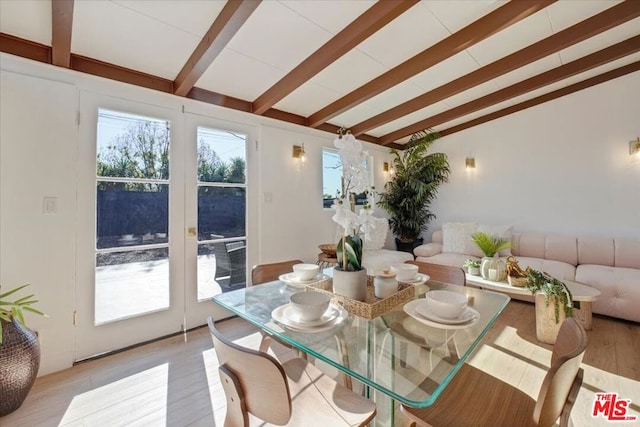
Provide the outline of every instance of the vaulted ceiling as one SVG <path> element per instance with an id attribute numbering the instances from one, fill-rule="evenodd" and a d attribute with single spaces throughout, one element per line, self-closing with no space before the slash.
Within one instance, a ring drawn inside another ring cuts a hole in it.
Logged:
<path id="1" fill-rule="evenodd" d="M 363 140 L 386 146 L 401 147 L 413 132 L 431 128 L 448 135 L 633 72 L 640 70 L 640 0 L 613 1 L 497 0 L 242 0 L 215 1 L 197 0 L 168 1 L 164 0 L 0 0 L 0 51 L 39 61 L 247 112 L 333 132 L 342 126 Z"/>

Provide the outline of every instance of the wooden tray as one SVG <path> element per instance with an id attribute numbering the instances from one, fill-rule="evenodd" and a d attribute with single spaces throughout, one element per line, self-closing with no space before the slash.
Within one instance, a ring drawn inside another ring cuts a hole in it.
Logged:
<path id="1" fill-rule="evenodd" d="M 398 287 L 398 291 L 388 297 L 382 299 L 375 297 L 373 281 L 374 276 L 367 276 L 367 296 L 365 301 L 360 301 L 354 300 L 345 296 L 333 293 L 333 284 L 331 278 L 313 284 L 307 285 L 307 290 L 319 292 L 327 294 L 331 296 L 333 302 L 337 303 L 344 307 L 348 312 L 357 316 L 372 319 L 387 313 L 399 305 L 414 298 L 416 293 L 414 285 L 406 283 L 399 282 Z"/>

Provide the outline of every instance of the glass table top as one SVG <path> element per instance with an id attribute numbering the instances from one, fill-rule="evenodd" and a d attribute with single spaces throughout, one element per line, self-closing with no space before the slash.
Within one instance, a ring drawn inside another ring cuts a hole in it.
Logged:
<path id="1" fill-rule="evenodd" d="M 332 323 L 310 331 L 289 327 L 273 318 L 272 311 L 280 320 L 284 305 L 288 304 L 290 295 L 303 290 L 280 281 L 276 281 L 216 295 L 213 299 L 218 304 L 276 337 L 333 366 L 350 376 L 404 404 L 415 407 L 426 407 L 433 403 L 494 323 L 510 299 L 504 294 L 432 281 L 415 286 L 415 300 L 422 298 L 428 290 L 442 289 L 466 294 L 471 320 L 460 324 L 446 325 L 426 319 L 413 311 L 414 302 L 406 308 L 413 316 L 404 312 L 406 303 L 379 317 L 369 320 L 345 312 Z"/>

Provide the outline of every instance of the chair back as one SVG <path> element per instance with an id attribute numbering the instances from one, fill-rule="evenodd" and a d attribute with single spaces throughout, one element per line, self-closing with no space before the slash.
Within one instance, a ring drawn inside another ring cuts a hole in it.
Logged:
<path id="1" fill-rule="evenodd" d="M 582 370 L 580 366 L 587 344 L 587 336 L 584 329 L 577 319 L 570 317 L 563 322 L 554 345 L 551 362 L 551 366 L 544 379 L 534 410 L 534 421 L 540 426 L 552 426 L 562 414 L 563 419 L 568 420 L 568 416 L 582 383 Z"/>
<path id="2" fill-rule="evenodd" d="M 466 286 L 466 278 L 464 270 L 460 267 L 453 267 L 444 265 L 415 261 L 407 261 L 406 263 L 417 265 L 419 273 L 425 274 L 429 276 L 431 280 L 463 286 Z"/>
<path id="3" fill-rule="evenodd" d="M 291 272 L 293 265 L 304 263 L 300 260 L 289 260 L 280 262 L 265 264 L 259 264 L 254 266 L 251 273 L 252 285 L 255 285 L 277 280 L 280 275 Z"/>
<path id="4" fill-rule="evenodd" d="M 221 378 L 223 373 L 231 372 L 238 379 L 239 395 L 243 398 L 246 411 L 267 422 L 279 425 L 284 425 L 290 420 L 292 409 L 291 397 L 285 371 L 276 359 L 267 354 L 239 346 L 226 338 L 215 328 L 213 321 L 210 316 L 207 320 L 213 343 L 219 361 Z M 224 393 L 228 393 L 226 386 Z"/>

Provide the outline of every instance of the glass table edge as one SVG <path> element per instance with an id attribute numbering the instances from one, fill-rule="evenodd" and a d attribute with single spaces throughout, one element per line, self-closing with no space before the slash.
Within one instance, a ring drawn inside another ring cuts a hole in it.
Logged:
<path id="1" fill-rule="evenodd" d="M 249 322 L 258 328 L 265 331 L 283 341 L 290 344 L 294 347 L 301 350 L 334 367 L 340 371 L 385 394 L 394 400 L 404 405 L 416 408 L 424 408 L 432 405 L 444 390 L 454 376 L 459 370 L 476 347 L 486 334 L 494 325 L 498 317 L 507 305 L 511 298 L 506 295 L 491 291 L 487 291 L 504 296 L 503 302 L 486 326 L 461 357 L 456 364 L 428 399 L 416 401 L 408 399 L 369 379 L 362 376 L 355 372 L 349 370 L 340 364 L 325 356 L 309 348 L 271 328 L 265 324 L 250 318 L 245 317 L 241 311 L 237 310 L 234 306 L 225 304 L 214 296 L 212 299 L 215 303 L 228 310 L 239 317 Z"/>

